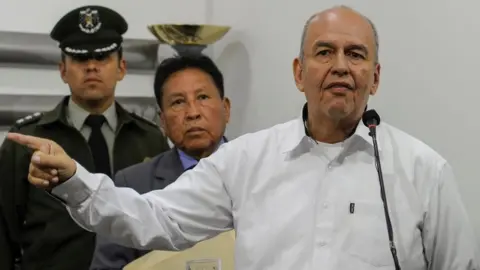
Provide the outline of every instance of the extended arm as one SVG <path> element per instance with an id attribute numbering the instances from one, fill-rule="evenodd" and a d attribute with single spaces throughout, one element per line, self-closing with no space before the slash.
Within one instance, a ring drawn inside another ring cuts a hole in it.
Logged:
<path id="1" fill-rule="evenodd" d="M 118 244 L 140 249 L 181 250 L 189 247 L 198 242 L 212 237 L 224 231 L 232 229 L 232 204 L 223 179 L 229 176 L 225 171 L 224 167 L 220 168 L 213 164 L 224 164 L 225 155 L 219 150 L 214 155 L 202 160 L 194 169 L 185 173 L 175 182 L 162 190 L 157 190 L 141 195 L 131 188 L 115 187 L 111 179 L 102 174 L 92 174 L 87 171 L 78 163 L 75 175 L 69 180 L 53 189 L 52 193 L 66 201 L 71 216 L 79 225 L 100 235 Z"/>

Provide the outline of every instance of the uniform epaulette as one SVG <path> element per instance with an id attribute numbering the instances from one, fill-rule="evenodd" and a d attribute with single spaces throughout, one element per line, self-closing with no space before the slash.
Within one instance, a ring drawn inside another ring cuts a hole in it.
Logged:
<path id="1" fill-rule="evenodd" d="M 20 127 L 37 122 L 38 121 L 42 118 L 43 114 L 44 113 L 38 112 L 36 112 L 36 113 L 28 115 L 16 121 L 15 124 L 18 127 Z"/>
<path id="2" fill-rule="evenodd" d="M 158 124 L 146 118 L 136 114 L 132 112 L 133 113 L 130 113 L 131 116 L 140 121 L 143 123 L 150 125 L 150 126 L 158 128 Z"/>

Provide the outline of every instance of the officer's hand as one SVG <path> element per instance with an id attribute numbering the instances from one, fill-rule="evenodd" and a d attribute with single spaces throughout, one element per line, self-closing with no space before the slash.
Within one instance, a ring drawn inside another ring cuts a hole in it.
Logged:
<path id="1" fill-rule="evenodd" d="M 47 139 L 15 133 L 7 133 L 7 139 L 28 147 L 35 151 L 32 157 L 29 169 L 28 179 L 30 183 L 38 187 L 49 189 L 71 178 L 76 173 L 76 164 L 57 143 Z"/>

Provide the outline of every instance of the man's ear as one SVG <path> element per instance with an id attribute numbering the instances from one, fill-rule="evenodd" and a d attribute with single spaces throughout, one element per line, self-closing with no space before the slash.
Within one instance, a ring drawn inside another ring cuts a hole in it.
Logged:
<path id="1" fill-rule="evenodd" d="M 228 97 L 225 97 L 223 100 L 224 111 L 224 115 L 226 123 L 229 123 L 230 117 L 231 107 L 231 103 Z"/>
<path id="2" fill-rule="evenodd" d="M 165 129 L 165 124 L 166 122 L 164 114 L 161 109 L 160 111 L 159 109 L 158 116 L 159 114 L 160 123 L 160 127 L 163 129 Z"/>
<path id="3" fill-rule="evenodd" d="M 293 64 L 293 73 L 295 81 L 295 83 L 299 91 L 304 92 L 303 77 L 303 65 L 302 60 L 297 57 L 297 58 L 294 59 Z"/>
<path id="4" fill-rule="evenodd" d="M 66 68 L 66 66 L 65 61 L 60 61 L 58 65 L 59 72 L 62 80 L 65 83 L 67 83 Z"/>
<path id="5" fill-rule="evenodd" d="M 123 58 L 119 60 L 118 70 L 117 77 L 117 81 L 122 81 L 125 76 L 127 72 L 126 62 Z"/>
<path id="6" fill-rule="evenodd" d="M 372 86 L 370 90 L 370 95 L 375 95 L 378 89 L 380 81 L 380 76 L 381 66 L 378 62 L 375 66 L 375 68 L 373 82 Z"/>

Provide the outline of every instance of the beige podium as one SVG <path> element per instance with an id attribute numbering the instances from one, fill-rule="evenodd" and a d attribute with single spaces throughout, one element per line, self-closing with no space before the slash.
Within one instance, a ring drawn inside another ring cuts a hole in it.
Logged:
<path id="1" fill-rule="evenodd" d="M 183 251 L 176 252 L 168 251 L 153 251 L 141 257 L 125 266 L 124 270 L 187 270 L 186 265 L 188 261 L 210 259 L 220 259 L 221 263 L 221 270 L 234 270 L 234 255 L 235 233 L 232 229 L 232 231 L 225 232 L 211 239 L 203 241 L 192 247 Z"/>

